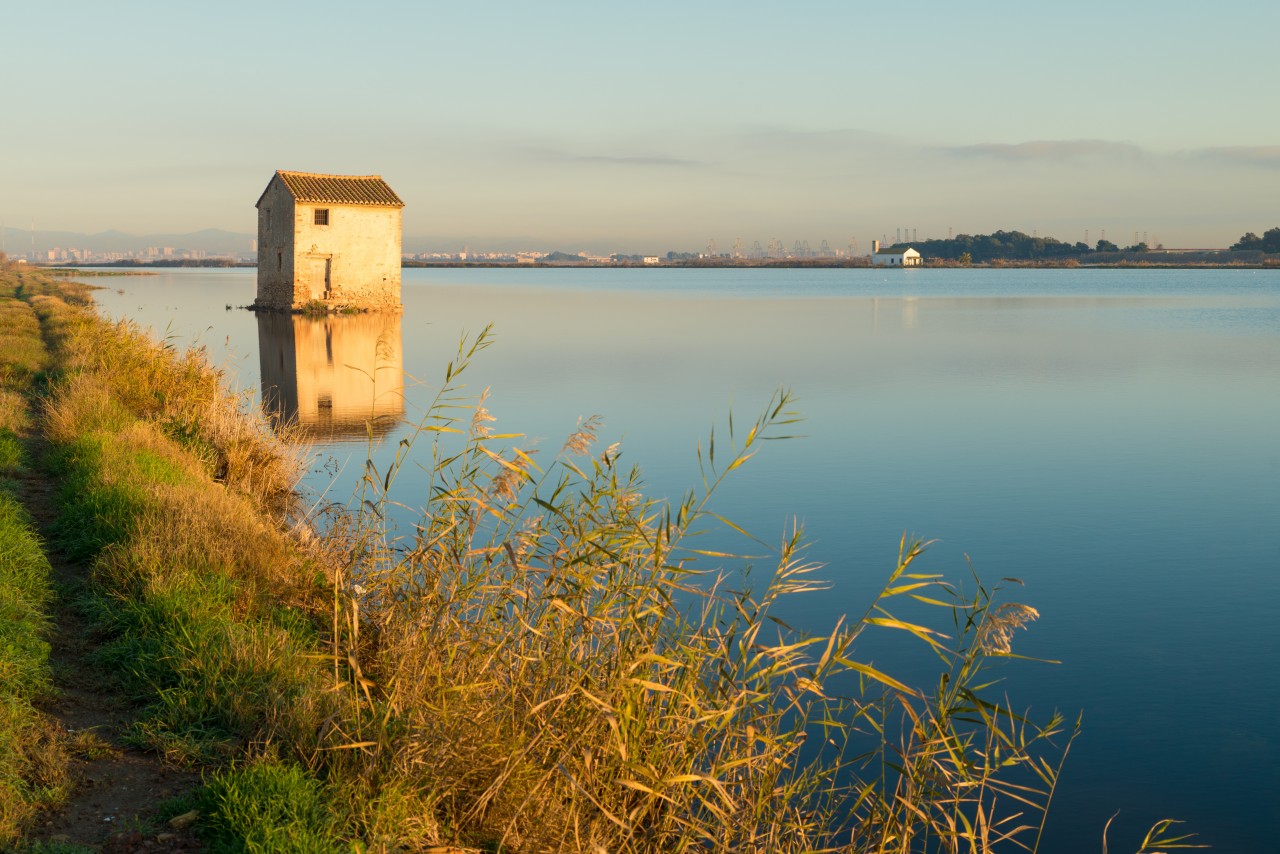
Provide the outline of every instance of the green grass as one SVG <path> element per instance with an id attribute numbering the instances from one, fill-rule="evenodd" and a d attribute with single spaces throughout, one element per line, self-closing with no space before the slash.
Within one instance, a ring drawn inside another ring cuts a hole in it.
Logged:
<path id="1" fill-rule="evenodd" d="M 6 427 L 0 427 L 0 474 L 7 474 L 24 468 L 26 461 L 26 453 L 21 441 L 17 435 L 10 429 Z"/>
<path id="2" fill-rule="evenodd" d="M 48 689 L 46 664 L 48 648 L 43 638 L 47 620 L 43 612 L 50 598 L 50 567 L 24 508 L 11 496 L 0 492 L 0 649 L 6 653 L 6 660 L 0 663 L 0 684 L 17 695 L 32 696 Z"/>
<path id="3" fill-rule="evenodd" d="M 94 432 L 83 434 L 73 442 L 54 448 L 46 462 L 46 469 L 60 481 L 60 515 L 53 529 L 65 554 L 73 560 L 86 561 L 108 546 L 126 542 L 137 520 L 149 503 L 148 490 L 155 484 L 178 484 L 190 480 L 190 472 L 173 461 L 146 448 L 132 447 L 113 433 Z"/>
<path id="4" fill-rule="evenodd" d="M 117 673 L 145 707 L 134 737 L 177 758 L 209 760 L 221 755 L 226 743 L 257 737 L 306 690 L 319 690 L 308 678 L 316 669 L 306 658 L 318 637 L 308 618 L 277 600 L 265 586 L 271 575 L 286 572 L 291 553 L 280 537 L 261 525 L 252 508 L 201 476 L 198 463 L 181 464 L 178 448 L 157 430 L 146 431 L 134 425 L 117 434 L 92 434 L 56 450 L 51 466 L 63 483 L 57 534 L 67 555 L 94 562 L 91 613 L 109 637 L 96 654 L 100 662 Z"/>
<path id="5" fill-rule="evenodd" d="M 206 818 L 202 823 L 202 834 L 212 854 L 238 854 L 242 852 L 316 854 L 333 854 L 351 849 L 338 841 L 338 832 L 342 824 L 341 811 L 332 794 L 299 766 L 270 762 L 262 762 L 217 773 L 206 783 L 199 800 L 199 807 Z"/>
<path id="6" fill-rule="evenodd" d="M 51 569 L 29 515 L 16 498 L 16 484 L 6 478 L 26 468 L 28 461 L 22 434 L 31 422 L 27 397 L 34 380 L 48 365 L 38 322 L 30 307 L 11 296 L 28 282 L 0 268 L 0 846 L 16 841 L 39 807 L 56 803 L 66 792 L 65 749 L 56 729 L 32 704 L 52 693 L 48 661 L 48 606 L 52 597 Z"/>
<path id="7" fill-rule="evenodd" d="M 61 490 L 61 511 L 53 529 L 61 548 L 71 560 L 83 561 L 95 556 L 105 547 L 125 541 L 132 522 L 145 500 L 141 489 L 132 484 L 108 484 L 93 482 L 85 465 L 92 462 L 74 453 L 76 449 L 60 449 L 51 471 L 63 475 Z M 81 449 L 94 456 L 91 444 Z"/>
<path id="8" fill-rule="evenodd" d="M 27 842 L 12 850 L 19 854 L 96 854 L 97 849 L 72 843 L 40 841 Z"/>
<path id="9" fill-rule="evenodd" d="M 46 607 L 51 597 L 49 565 L 30 521 L 21 505 L 9 494 L 0 492 L 0 845 L 14 840 L 34 815 L 37 807 L 58 801 L 66 790 L 64 750 L 53 727 L 32 705 L 34 701 L 51 693 L 48 655 Z"/>
<path id="10" fill-rule="evenodd" d="M 291 312 L 293 313 L 316 317 L 336 315 L 352 315 L 366 313 L 370 310 L 356 306 L 336 304 L 314 298 Z"/>

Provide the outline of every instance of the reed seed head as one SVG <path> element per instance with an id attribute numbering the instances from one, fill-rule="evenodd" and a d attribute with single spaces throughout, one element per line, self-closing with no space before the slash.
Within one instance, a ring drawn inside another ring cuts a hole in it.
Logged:
<path id="1" fill-rule="evenodd" d="M 578 455 L 584 455 L 590 452 L 591 445 L 595 442 L 599 430 L 603 423 L 603 419 L 597 415 L 593 415 L 586 419 L 579 418 L 577 428 L 568 438 L 563 446 L 562 453 L 568 453 Z"/>
<path id="2" fill-rule="evenodd" d="M 984 654 L 1009 654 L 1011 650 L 1011 642 L 1014 631 L 1025 626 L 1039 617 L 1039 613 L 1035 608 L 1017 603 L 1005 603 L 987 614 L 977 635 L 977 646 Z"/>

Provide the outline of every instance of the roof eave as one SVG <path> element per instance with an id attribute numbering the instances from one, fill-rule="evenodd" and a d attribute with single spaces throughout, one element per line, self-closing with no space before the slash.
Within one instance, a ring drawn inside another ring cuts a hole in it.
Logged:
<path id="1" fill-rule="evenodd" d="M 280 172 L 278 169 L 268 184 L 264 189 L 259 198 L 255 204 L 255 208 L 260 209 L 264 198 L 271 187 L 273 181 L 279 178 Z"/>

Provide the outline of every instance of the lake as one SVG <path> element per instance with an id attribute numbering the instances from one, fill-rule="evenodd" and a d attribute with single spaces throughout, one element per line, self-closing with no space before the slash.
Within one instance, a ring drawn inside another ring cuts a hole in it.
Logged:
<path id="1" fill-rule="evenodd" d="M 1218 851 L 1271 850 L 1280 815 L 1280 747 L 1275 724 L 1280 697 L 1280 270 L 953 270 L 405 269 L 402 316 L 311 321 L 236 310 L 254 300 L 255 270 L 168 270 L 156 276 L 88 279 L 107 314 L 131 318 L 178 342 L 202 342 L 245 390 L 269 384 L 268 404 L 301 420 L 318 453 L 307 485 L 348 496 L 367 456 L 366 421 L 375 418 L 378 460 L 384 460 L 438 385 L 461 337 L 493 322 L 496 339 L 465 375 L 472 391 L 488 388 L 497 431 L 525 433 L 552 457 L 581 417 L 603 415 L 602 446 L 620 440 L 624 461 L 642 466 L 650 496 L 677 496 L 699 481 L 695 450 L 714 424 L 723 443 L 731 408 L 738 426 L 750 422 L 780 386 L 793 390 L 805 419 L 794 440 L 771 443 L 734 476 L 715 509 L 771 543 L 797 518 L 834 589 L 792 602 L 785 617 L 819 631 L 844 613 L 860 613 L 892 567 L 903 532 L 934 539 L 923 569 L 965 580 L 968 559 L 984 581 L 1014 576 L 1026 583 L 1006 596 L 1038 607 L 1042 618 L 1014 639 L 1014 652 L 1062 663 L 1009 662 L 1001 689 L 1036 718 L 1056 708 L 1085 717 L 1050 814 L 1045 852 L 1099 851 L 1103 825 L 1114 812 L 1111 850 L 1132 851 L 1154 820 L 1176 817 Z M 871 648 L 877 666 L 915 668 L 913 652 Z M 398 497 L 409 505 L 422 485 L 409 478 Z"/>

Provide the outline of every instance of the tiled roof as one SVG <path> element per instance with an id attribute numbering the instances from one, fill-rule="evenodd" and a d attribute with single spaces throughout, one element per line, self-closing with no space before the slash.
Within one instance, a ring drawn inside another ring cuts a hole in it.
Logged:
<path id="1" fill-rule="evenodd" d="M 913 247 L 909 246 L 901 249 L 883 248 L 877 250 L 876 254 L 885 255 L 898 255 L 903 254 L 909 251 L 913 251 Z"/>
<path id="2" fill-rule="evenodd" d="M 404 203 L 380 176 L 344 176 L 285 171 L 281 170 L 276 173 L 296 200 L 301 202 L 399 207 L 404 207 Z"/>

